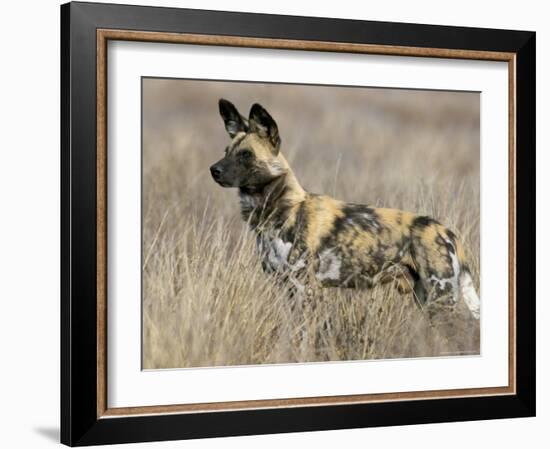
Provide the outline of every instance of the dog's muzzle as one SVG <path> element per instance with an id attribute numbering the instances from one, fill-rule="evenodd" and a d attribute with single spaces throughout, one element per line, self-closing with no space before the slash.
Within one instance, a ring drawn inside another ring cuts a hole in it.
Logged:
<path id="1" fill-rule="evenodd" d="M 219 181 L 221 178 L 223 171 L 217 164 L 215 164 L 210 167 L 210 171 L 212 176 L 214 180 Z"/>

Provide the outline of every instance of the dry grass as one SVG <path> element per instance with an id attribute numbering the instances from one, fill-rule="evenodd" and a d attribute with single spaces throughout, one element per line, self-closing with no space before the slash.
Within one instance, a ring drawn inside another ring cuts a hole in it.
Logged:
<path id="1" fill-rule="evenodd" d="M 144 80 L 143 163 L 143 368 L 162 368 L 415 357 L 471 353 L 479 352 L 479 327 L 462 307 L 419 310 L 411 295 L 400 295 L 392 284 L 367 291 L 327 289 L 317 294 L 312 305 L 293 309 L 284 289 L 262 272 L 253 237 L 241 220 L 235 189 L 223 189 L 212 181 L 207 168 L 221 156 L 228 139 L 217 111 L 217 99 L 224 96 L 235 103 L 245 115 L 253 102 L 260 101 L 277 120 L 283 140 L 282 149 L 304 187 L 310 191 L 329 194 L 344 200 L 405 209 L 434 216 L 455 231 L 463 241 L 476 284 L 479 288 L 479 99 L 478 94 L 371 89 L 335 88 L 168 80 Z"/>

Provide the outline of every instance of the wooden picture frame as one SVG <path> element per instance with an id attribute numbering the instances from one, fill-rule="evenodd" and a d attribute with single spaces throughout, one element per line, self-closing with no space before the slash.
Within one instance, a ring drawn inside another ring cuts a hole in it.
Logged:
<path id="1" fill-rule="evenodd" d="M 76 2 L 61 6 L 61 205 L 61 442 L 70 445 L 83 445 L 383 426 L 437 422 L 535 416 L 535 33 L 530 32 L 332 19 L 85 3 Z M 107 269 L 106 220 L 107 88 L 106 84 L 107 42 L 114 40 L 317 51 L 500 61 L 507 61 L 509 69 L 509 291 L 509 385 L 498 387 L 287 399 L 113 408 L 107 406 L 106 311 L 106 285 Z"/>

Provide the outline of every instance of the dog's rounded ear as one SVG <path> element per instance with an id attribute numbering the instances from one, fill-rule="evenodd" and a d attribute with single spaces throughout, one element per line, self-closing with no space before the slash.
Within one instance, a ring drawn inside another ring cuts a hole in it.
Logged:
<path id="1" fill-rule="evenodd" d="M 259 104 L 255 103 L 251 108 L 249 116 L 249 127 L 251 132 L 255 132 L 260 136 L 269 140 L 274 149 L 274 155 L 278 154 L 281 141 L 277 125 L 275 121 L 267 111 Z"/>
<path id="2" fill-rule="evenodd" d="M 219 99 L 219 111 L 221 116 L 224 121 L 225 127 L 227 131 L 232 138 L 239 132 L 248 132 L 248 125 L 246 119 L 242 117 L 234 105 L 230 102 L 224 99 Z"/>

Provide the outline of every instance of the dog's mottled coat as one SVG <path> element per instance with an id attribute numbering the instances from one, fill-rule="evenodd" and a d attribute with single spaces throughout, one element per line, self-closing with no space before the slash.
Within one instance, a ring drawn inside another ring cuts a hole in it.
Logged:
<path id="1" fill-rule="evenodd" d="M 220 112 L 231 140 L 223 158 L 211 167 L 212 176 L 222 187 L 237 187 L 239 191 L 242 217 L 256 233 L 258 247 L 265 271 L 282 273 L 299 291 L 305 291 L 304 278 L 307 284 L 332 287 L 370 288 L 379 283 L 397 279 L 401 292 L 414 289 L 415 297 L 421 305 L 444 297 L 456 302 L 462 297 L 475 318 L 479 319 L 479 299 L 474 287 L 462 246 L 454 233 L 432 218 L 396 209 L 376 208 L 360 204 L 348 203 L 326 196 L 307 192 L 302 188 L 280 150 L 281 141 L 276 123 L 266 110 L 257 103 L 252 106 L 248 119 L 241 116 L 233 104 L 221 98 L 219 104 Z"/>

